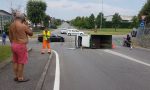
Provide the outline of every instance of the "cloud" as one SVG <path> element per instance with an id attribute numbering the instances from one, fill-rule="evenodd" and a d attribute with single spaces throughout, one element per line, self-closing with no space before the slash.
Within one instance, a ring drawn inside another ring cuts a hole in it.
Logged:
<path id="1" fill-rule="evenodd" d="M 104 5 L 104 12 L 106 15 L 115 14 L 113 13 L 118 13 L 122 15 L 132 15 L 136 13 L 136 11 L 129 9 L 122 8 L 108 5 Z"/>
<path id="2" fill-rule="evenodd" d="M 101 8 L 101 0 L 42 0 L 46 2 L 48 7 L 46 13 L 54 17 L 67 20 L 70 19 L 68 20 L 75 18 L 77 16 L 88 16 L 92 13 L 96 14 L 95 15 L 95 16 L 100 12 L 102 11 Z M 147 0 L 103 0 L 104 2 L 104 8 L 103 10 L 105 16 L 115 14 L 113 13 L 117 12 L 122 15 L 136 15 L 141 8 Z M 20 6 L 21 11 L 24 12 L 26 6 L 26 2 L 29 0 L 1 0 L 2 3 L 0 3 L 1 9 L 3 9 L 7 11 L 10 11 L 11 4 L 10 1 L 12 1 L 12 7 L 14 8 L 18 8 Z"/>
<path id="3" fill-rule="evenodd" d="M 96 15 L 100 12 L 102 11 L 101 6 L 101 4 L 97 3 L 88 2 L 84 3 L 82 3 L 75 1 L 71 0 L 67 0 L 51 1 L 47 0 L 48 8 L 48 9 L 53 10 L 57 11 L 55 10 L 57 10 L 61 12 L 66 11 L 66 17 L 68 13 L 73 13 L 75 14 L 71 17 L 75 17 L 75 15 L 80 16 L 78 15 L 84 16 L 88 16 L 92 13 L 94 13 Z M 134 10 L 126 9 L 118 7 L 105 4 L 103 6 L 104 9 L 103 10 L 105 15 L 111 15 L 115 13 L 116 12 L 123 15 L 134 15 L 132 14 L 136 12 L 132 11 Z M 55 16 L 57 16 L 56 14 Z"/>

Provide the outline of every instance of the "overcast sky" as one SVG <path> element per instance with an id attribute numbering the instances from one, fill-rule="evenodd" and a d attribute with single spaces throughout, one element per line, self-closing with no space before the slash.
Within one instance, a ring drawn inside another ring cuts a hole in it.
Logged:
<path id="1" fill-rule="evenodd" d="M 57 18 L 66 20 L 70 20 L 76 17 L 77 16 L 88 16 L 92 13 L 96 16 L 98 13 L 102 11 L 102 0 L 42 0 L 46 2 L 48 7 L 46 13 L 51 16 Z M 113 15 L 116 12 L 122 15 L 128 15 L 130 16 L 137 15 L 140 10 L 146 1 L 147 0 L 103 0 L 103 12 L 105 16 L 109 15 Z M 20 9 L 23 13 L 26 7 L 26 3 L 28 0 L 4 0 L 0 0 L 0 9 L 6 10 L 6 11 L 10 12 L 11 5 L 13 8 L 20 8 Z M 11 1 L 12 1 L 12 5 L 11 2 Z"/>

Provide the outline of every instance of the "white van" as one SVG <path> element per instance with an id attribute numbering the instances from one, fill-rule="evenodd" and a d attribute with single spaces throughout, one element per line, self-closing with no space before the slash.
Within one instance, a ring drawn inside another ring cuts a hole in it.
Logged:
<path id="1" fill-rule="evenodd" d="M 83 35 L 85 33 L 83 32 L 82 32 L 76 29 L 68 29 L 67 34 L 68 36 L 75 35 Z"/>

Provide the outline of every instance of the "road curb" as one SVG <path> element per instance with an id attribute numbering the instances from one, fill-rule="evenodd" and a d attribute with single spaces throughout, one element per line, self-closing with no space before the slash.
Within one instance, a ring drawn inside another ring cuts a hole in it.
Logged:
<path id="1" fill-rule="evenodd" d="M 149 51 L 150 51 L 150 49 L 146 48 L 138 47 L 133 47 L 135 48 L 144 50 Z"/>
<path id="2" fill-rule="evenodd" d="M 42 90 L 43 85 L 45 80 L 46 75 L 50 64 L 51 59 L 53 55 L 53 51 L 49 56 L 49 58 L 45 66 L 42 74 L 39 80 L 35 89 L 36 90 Z"/>
<path id="3" fill-rule="evenodd" d="M 11 63 L 12 59 L 11 61 L 11 58 L 8 58 L 8 59 L 0 63 L 0 69 L 4 68 L 7 64 Z M 32 51 L 32 48 L 30 46 L 27 51 L 30 52 Z"/>

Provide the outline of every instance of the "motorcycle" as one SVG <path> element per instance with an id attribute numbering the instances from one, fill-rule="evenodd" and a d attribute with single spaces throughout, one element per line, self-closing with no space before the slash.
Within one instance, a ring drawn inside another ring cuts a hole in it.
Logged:
<path id="1" fill-rule="evenodd" d="M 127 38 L 124 37 L 123 40 L 123 46 L 126 47 L 130 47 L 132 50 L 131 40 L 128 41 Z"/>

